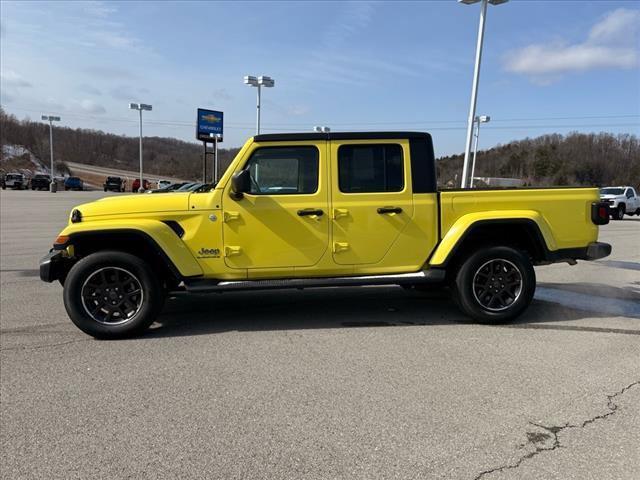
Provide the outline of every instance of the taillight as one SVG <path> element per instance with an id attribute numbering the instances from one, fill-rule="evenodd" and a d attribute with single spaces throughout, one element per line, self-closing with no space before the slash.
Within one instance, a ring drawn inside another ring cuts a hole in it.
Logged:
<path id="1" fill-rule="evenodd" d="M 592 203 L 591 210 L 591 218 L 592 222 L 596 225 L 605 225 L 609 223 L 610 216 L 609 207 L 609 203 L 605 201 L 603 202 L 598 202 Z"/>

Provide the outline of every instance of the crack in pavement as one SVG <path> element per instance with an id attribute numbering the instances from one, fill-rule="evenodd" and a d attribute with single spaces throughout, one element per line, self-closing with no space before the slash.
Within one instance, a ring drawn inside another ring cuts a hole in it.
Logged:
<path id="1" fill-rule="evenodd" d="M 533 422 L 528 423 L 549 433 L 531 432 L 527 432 L 527 441 L 535 446 L 535 450 L 528 453 L 519 458 L 516 462 L 483 471 L 476 476 L 473 480 L 478 480 L 487 475 L 512 469 L 516 469 L 525 461 L 547 451 L 552 451 L 563 447 L 560 440 L 559 435 L 563 430 L 577 428 L 583 428 L 599 420 L 602 420 L 615 414 L 619 410 L 619 406 L 613 401 L 618 397 L 622 395 L 630 389 L 636 386 L 640 385 L 640 379 L 626 386 L 620 390 L 607 396 L 607 407 L 609 411 L 595 416 L 576 424 L 567 423 L 560 426 L 547 426 Z M 541 446 L 537 444 L 545 442 L 548 438 L 554 438 L 551 445 Z"/>

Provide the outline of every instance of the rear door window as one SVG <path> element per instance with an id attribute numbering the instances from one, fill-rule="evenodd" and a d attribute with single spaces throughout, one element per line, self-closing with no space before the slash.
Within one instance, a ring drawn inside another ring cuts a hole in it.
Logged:
<path id="1" fill-rule="evenodd" d="M 398 192 L 404 190 L 404 172 L 402 147 L 397 144 L 380 144 L 368 145 L 341 145 L 338 150 L 338 177 L 340 191 L 344 193 L 365 193 L 388 192 Z"/>

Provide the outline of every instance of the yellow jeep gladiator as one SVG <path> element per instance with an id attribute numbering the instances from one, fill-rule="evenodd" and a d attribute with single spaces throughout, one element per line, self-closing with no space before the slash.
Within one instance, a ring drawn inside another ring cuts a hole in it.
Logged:
<path id="1" fill-rule="evenodd" d="M 609 223 L 608 203 L 600 201 L 597 188 L 546 188 L 437 191 L 433 141 L 428 133 L 402 132 L 366 132 L 358 133 L 311 133 L 258 135 L 248 140 L 218 183 L 195 192 L 108 197 L 73 208 L 68 225 L 57 238 L 50 253 L 40 263 L 40 278 L 48 283 L 58 279 L 64 287 L 64 303 L 71 320 L 83 331 L 97 338 L 122 338 L 143 332 L 159 314 L 167 295 L 175 291 L 198 293 L 264 289 L 377 285 L 398 285 L 419 289 L 436 284 L 448 284 L 461 311 L 477 321 L 487 323 L 505 322 L 518 316 L 531 302 L 537 285 L 533 265 L 600 259 L 610 254 L 611 245 L 597 242 L 599 225 Z"/>

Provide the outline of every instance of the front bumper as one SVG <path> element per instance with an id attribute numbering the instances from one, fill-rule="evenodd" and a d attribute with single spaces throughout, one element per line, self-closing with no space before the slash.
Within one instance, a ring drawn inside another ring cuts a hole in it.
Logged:
<path id="1" fill-rule="evenodd" d="M 50 283 L 58 279 L 62 279 L 66 276 L 68 259 L 64 255 L 64 251 L 60 250 L 52 250 L 40 260 L 39 268 L 40 274 L 40 278 L 42 281 Z"/>

